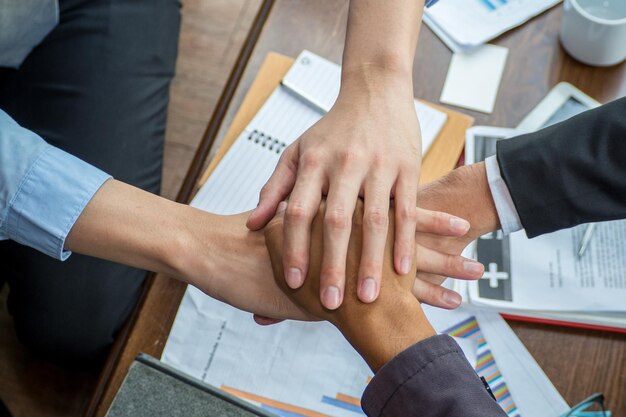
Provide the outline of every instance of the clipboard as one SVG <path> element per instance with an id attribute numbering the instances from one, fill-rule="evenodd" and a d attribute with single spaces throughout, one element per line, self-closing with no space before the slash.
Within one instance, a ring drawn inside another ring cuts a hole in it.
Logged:
<path id="1" fill-rule="evenodd" d="M 235 141 L 279 84 L 294 62 L 294 59 L 271 51 L 265 59 L 219 147 L 203 174 L 199 182 L 198 187 L 203 185 Z M 423 103 L 447 114 L 448 119 L 432 146 L 423 158 L 420 179 L 420 184 L 428 183 L 445 175 L 455 168 L 464 148 L 465 132 L 474 122 L 473 118 L 462 113 L 421 100 Z"/>

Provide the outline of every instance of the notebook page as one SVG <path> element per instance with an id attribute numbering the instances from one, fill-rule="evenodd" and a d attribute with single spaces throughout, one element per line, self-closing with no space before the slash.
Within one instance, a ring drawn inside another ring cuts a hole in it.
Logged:
<path id="1" fill-rule="evenodd" d="M 285 147 L 292 143 L 313 124 L 321 118 L 322 114 L 279 86 L 272 94 L 247 127 L 236 140 L 205 184 L 198 192 L 191 205 L 209 212 L 220 214 L 234 214 L 253 209 L 256 206 L 261 188 L 270 177 Z"/>
<path id="2" fill-rule="evenodd" d="M 299 56 L 290 70 L 283 79 L 283 84 L 306 100 L 313 101 L 315 105 L 328 112 L 336 100 L 340 90 L 341 67 L 305 49 Z M 415 100 L 415 108 L 420 124 L 422 136 L 422 154 L 426 153 L 445 124 L 448 116 L 444 113 Z"/>

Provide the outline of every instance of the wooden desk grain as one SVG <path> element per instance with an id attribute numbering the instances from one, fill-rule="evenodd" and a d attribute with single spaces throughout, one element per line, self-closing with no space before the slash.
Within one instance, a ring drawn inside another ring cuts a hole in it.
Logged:
<path id="1" fill-rule="evenodd" d="M 608 68 L 593 68 L 577 63 L 565 54 L 558 41 L 558 32 L 562 10 L 558 6 L 521 27 L 502 36 L 493 42 L 511 49 L 493 115 L 467 111 L 480 124 L 499 126 L 514 126 L 544 97 L 551 87 L 561 81 L 568 81 L 603 103 L 626 95 L 626 64 Z M 615 416 L 626 416 L 626 335 L 622 335 L 525 323 L 510 322 L 512 327 L 568 402 L 575 403 L 592 392 L 603 391 Z M 342 54 L 348 5 L 348 0 L 276 0 L 226 113 L 214 116 L 219 130 L 218 139 L 223 136 L 266 54 L 272 51 L 295 57 L 304 47 L 339 63 Z M 118 354 L 112 360 L 112 375 L 102 377 L 100 394 L 93 399 L 95 413 L 89 415 L 103 416 L 135 355 L 140 352 L 160 356 L 185 287 L 165 277 L 157 277 L 151 283 L 125 338 L 117 342 Z M 437 103 L 439 98 L 451 56 L 450 52 L 425 25 L 421 31 L 414 71 L 415 96 Z M 188 179 L 193 181 L 201 170 L 195 169 Z"/>

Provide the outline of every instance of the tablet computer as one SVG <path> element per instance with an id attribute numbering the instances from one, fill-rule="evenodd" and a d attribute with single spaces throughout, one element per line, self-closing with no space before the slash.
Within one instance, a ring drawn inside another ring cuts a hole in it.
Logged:
<path id="1" fill-rule="evenodd" d="M 531 132 L 565 120 L 573 116 L 582 112 L 600 106 L 598 102 L 567 82 L 561 82 L 554 87 L 548 94 L 521 122 L 517 128 L 520 132 Z"/>

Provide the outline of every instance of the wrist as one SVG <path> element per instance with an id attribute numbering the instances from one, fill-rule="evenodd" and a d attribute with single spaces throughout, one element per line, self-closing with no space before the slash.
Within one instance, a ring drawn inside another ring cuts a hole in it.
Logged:
<path id="1" fill-rule="evenodd" d="M 412 63 L 403 61 L 399 56 L 387 55 L 380 58 L 360 62 L 356 64 L 349 65 L 342 68 L 340 98 L 348 96 L 353 101 L 355 97 L 372 95 L 379 96 L 384 96 L 397 99 L 404 97 L 413 101 Z"/>
<path id="2" fill-rule="evenodd" d="M 458 168 L 439 180 L 434 181 L 421 188 L 418 195 L 418 205 L 423 208 L 445 212 L 469 220 L 471 227 L 467 237 L 475 239 L 487 233 L 500 228 L 499 219 L 488 182 L 484 162 L 478 163 Z"/>
<path id="3" fill-rule="evenodd" d="M 388 300 L 380 299 L 364 307 L 362 314 L 345 316 L 338 314 L 337 318 L 333 323 L 360 354 L 374 372 L 378 371 L 383 365 L 411 346 L 436 334 L 426 317 L 418 301 L 409 293 L 398 293 L 394 300 Z"/>

